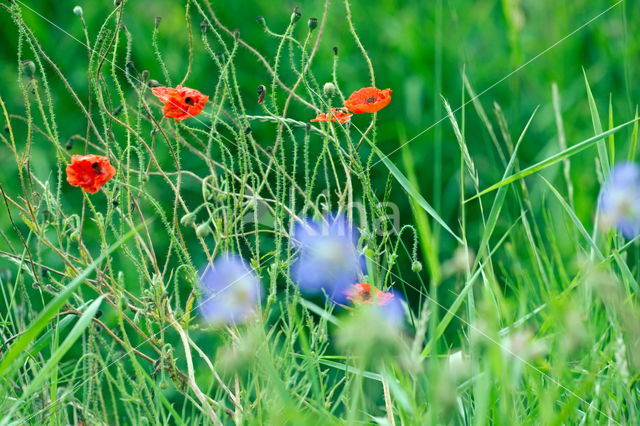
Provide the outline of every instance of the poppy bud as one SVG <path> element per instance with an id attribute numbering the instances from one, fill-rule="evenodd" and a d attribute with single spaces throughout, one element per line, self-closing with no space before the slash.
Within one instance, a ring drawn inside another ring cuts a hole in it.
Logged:
<path id="1" fill-rule="evenodd" d="M 193 226 L 195 223 L 196 218 L 196 214 L 192 212 L 192 213 L 185 214 L 180 220 L 181 225 L 187 227 Z"/>
<path id="2" fill-rule="evenodd" d="M 413 272 L 417 273 L 421 272 L 422 268 L 422 266 L 421 262 L 417 261 L 414 261 L 411 267 Z"/>
<path id="3" fill-rule="evenodd" d="M 208 235 L 212 232 L 212 230 L 208 222 L 199 225 L 196 229 L 196 234 L 199 238 L 203 238 Z"/>
<path id="4" fill-rule="evenodd" d="M 205 20 L 200 23 L 200 28 L 202 33 L 206 33 L 207 31 L 208 26 Z"/>
<path id="5" fill-rule="evenodd" d="M 264 100 L 266 93 L 266 88 L 264 85 L 260 85 L 257 90 L 258 96 L 258 104 L 262 104 L 264 101 Z"/>
<path id="6" fill-rule="evenodd" d="M 141 74 L 142 81 L 147 81 L 150 75 L 150 72 L 147 70 L 143 70 Z"/>
<path id="7" fill-rule="evenodd" d="M 153 88 L 153 87 L 157 87 L 161 86 L 159 82 L 156 80 L 149 80 L 147 84 L 148 84 L 148 87 Z"/>
<path id="8" fill-rule="evenodd" d="M 266 21 L 264 17 L 262 16 L 258 16 L 256 19 L 256 20 L 262 27 L 266 28 Z"/>
<path id="9" fill-rule="evenodd" d="M 162 17 L 160 16 L 156 16 L 155 19 L 155 27 L 158 28 L 162 19 Z"/>
<path id="10" fill-rule="evenodd" d="M 35 63 L 31 60 L 26 60 L 22 62 L 23 72 L 32 80 L 35 76 L 36 68 Z"/>
<path id="11" fill-rule="evenodd" d="M 80 6 L 78 5 L 73 8 L 73 12 L 76 16 L 81 17 L 83 16 L 83 8 Z"/>
<path id="12" fill-rule="evenodd" d="M 131 72 L 135 73 L 136 71 L 135 65 L 134 65 L 133 61 L 127 61 L 126 64 L 127 69 Z"/>
<path id="13" fill-rule="evenodd" d="M 318 25 L 318 19 L 313 17 L 308 20 L 308 27 L 310 32 L 312 32 L 316 29 Z"/>
<path id="14" fill-rule="evenodd" d="M 291 21 L 290 19 L 291 24 L 295 24 L 298 20 L 299 21 L 302 15 L 301 16 L 300 7 L 298 6 L 296 6 L 291 16 Z"/>
<path id="15" fill-rule="evenodd" d="M 323 92 L 326 98 L 332 98 L 335 94 L 336 90 L 336 86 L 332 83 L 330 82 L 326 82 L 323 87 Z"/>
<path id="16" fill-rule="evenodd" d="M 332 49 L 334 53 L 334 55 L 336 55 L 337 57 L 338 53 L 338 47 L 336 46 L 335 45 Z"/>

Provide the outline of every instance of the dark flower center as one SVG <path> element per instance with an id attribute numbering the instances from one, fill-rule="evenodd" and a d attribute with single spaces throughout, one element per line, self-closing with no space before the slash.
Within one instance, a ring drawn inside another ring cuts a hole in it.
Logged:
<path id="1" fill-rule="evenodd" d="M 102 171 L 98 162 L 93 162 L 91 165 L 91 166 L 95 171 L 98 174 L 102 174 Z"/>
<path id="2" fill-rule="evenodd" d="M 373 103 L 376 101 L 376 97 L 371 97 L 367 99 L 366 100 L 365 102 L 368 104 Z"/>
<path id="3" fill-rule="evenodd" d="M 371 294 L 369 290 L 363 290 L 361 295 L 363 299 L 367 300 L 368 299 L 370 298 Z"/>
<path id="4" fill-rule="evenodd" d="M 193 99 L 191 97 L 187 97 L 185 98 L 185 102 L 188 106 L 189 105 L 193 106 L 195 104 Z"/>

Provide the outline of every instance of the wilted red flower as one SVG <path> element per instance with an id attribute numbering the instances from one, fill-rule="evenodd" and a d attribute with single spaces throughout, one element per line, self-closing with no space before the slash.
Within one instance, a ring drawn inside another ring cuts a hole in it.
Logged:
<path id="1" fill-rule="evenodd" d="M 108 158 L 100 155 L 72 155 L 71 162 L 66 168 L 67 182 L 73 186 L 82 187 L 87 193 L 95 193 L 116 174 L 116 169 L 110 163 Z"/>
<path id="2" fill-rule="evenodd" d="M 359 304 L 371 304 L 375 303 L 376 305 L 383 306 L 387 304 L 395 296 L 390 292 L 384 292 L 374 287 L 367 283 L 356 283 L 346 293 L 346 299 Z"/>
<path id="3" fill-rule="evenodd" d="M 381 90 L 374 87 L 367 87 L 354 92 L 350 96 L 345 103 L 345 107 L 355 114 L 362 113 L 374 113 L 386 107 L 391 101 L 392 89 L 387 89 Z"/>
<path id="4" fill-rule="evenodd" d="M 201 113 L 204 107 L 208 101 L 209 97 L 194 89 L 178 86 L 174 88 L 164 87 L 152 87 L 152 92 L 164 105 L 163 112 L 165 118 L 174 118 L 176 122 L 186 118 L 193 117 Z"/>
<path id="5" fill-rule="evenodd" d="M 318 114 L 316 118 L 311 120 L 311 122 L 327 122 L 331 121 L 336 122 L 343 124 L 349 122 L 353 114 L 349 113 L 342 109 L 335 108 L 331 108 L 331 111 L 328 113 L 322 113 Z"/>

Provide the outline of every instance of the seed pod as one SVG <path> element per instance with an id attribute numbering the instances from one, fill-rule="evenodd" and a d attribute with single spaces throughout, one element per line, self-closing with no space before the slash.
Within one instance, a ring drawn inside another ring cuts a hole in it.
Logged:
<path id="1" fill-rule="evenodd" d="M 295 7 L 290 19 L 291 24 L 294 24 L 299 21 L 302 15 L 301 16 L 300 8 L 301 7 L 297 6 Z"/>
<path id="2" fill-rule="evenodd" d="M 310 32 L 312 32 L 317 28 L 318 24 L 318 19 L 313 17 L 308 20 L 308 27 Z"/>
<path id="3" fill-rule="evenodd" d="M 76 16 L 81 17 L 83 16 L 83 9 L 81 6 L 77 5 L 73 8 L 73 12 Z"/>
<path id="4" fill-rule="evenodd" d="M 413 272 L 418 273 L 422 271 L 422 263 L 418 261 L 414 261 L 412 264 L 412 268 L 411 266 Z"/>

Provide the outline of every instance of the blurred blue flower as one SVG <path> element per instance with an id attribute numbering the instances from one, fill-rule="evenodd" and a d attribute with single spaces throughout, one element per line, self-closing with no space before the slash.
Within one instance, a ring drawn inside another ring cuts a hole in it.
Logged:
<path id="1" fill-rule="evenodd" d="M 640 167 L 635 163 L 626 162 L 616 164 L 613 168 L 610 175 L 602 187 L 599 198 L 599 205 L 601 216 L 601 224 L 608 228 L 617 228 L 628 240 L 640 235 Z"/>
<path id="2" fill-rule="evenodd" d="M 391 297 L 385 297 L 384 303 L 372 305 L 374 309 L 378 310 L 380 317 L 394 329 L 400 329 L 403 327 L 405 320 L 405 310 L 403 304 L 403 299 L 399 292 L 392 290 L 385 293 L 393 296 Z"/>
<path id="3" fill-rule="evenodd" d="M 202 315 L 206 321 L 213 323 L 240 324 L 255 314 L 261 302 L 263 290 L 259 279 L 251 267 L 240 257 L 236 255 L 227 255 L 218 258 L 204 269 L 200 279 L 202 294 L 200 309 Z"/>
<path id="4" fill-rule="evenodd" d="M 308 221 L 296 224 L 293 233 L 293 244 L 298 250 L 298 256 L 291 268 L 291 276 L 303 292 L 310 294 L 319 294 L 324 291 L 333 301 L 339 303 L 346 300 L 347 291 L 353 283 L 358 282 L 359 273 L 363 272 L 362 258 L 356 247 L 358 235 L 343 216 L 327 216 L 320 222 Z"/>

